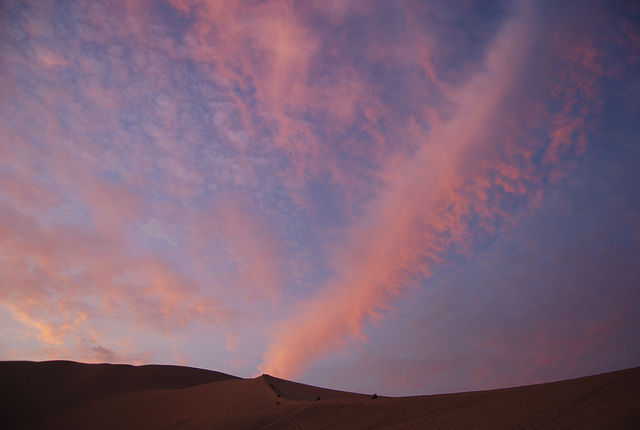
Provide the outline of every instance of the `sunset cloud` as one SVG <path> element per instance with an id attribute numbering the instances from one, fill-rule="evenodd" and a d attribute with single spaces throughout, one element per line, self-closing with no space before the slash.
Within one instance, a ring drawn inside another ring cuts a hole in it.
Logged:
<path id="1" fill-rule="evenodd" d="M 504 385 L 611 370 L 639 356 L 625 341 L 637 337 L 638 326 L 628 309 L 637 288 L 638 222 L 633 162 L 638 136 L 638 10 L 629 4 L 583 3 L 426 1 L 413 3 L 240 1 L 69 2 L 8 2 L 2 18 L 0 148 L 0 319 L 7 323 L 0 336 L 0 358 L 68 358 L 87 361 L 178 362 L 251 376 L 259 371 L 318 383 L 329 374 L 340 375 L 357 360 L 378 376 L 363 376 L 362 391 L 391 378 L 404 365 L 419 377 L 401 376 L 414 390 L 484 388 L 492 378 Z M 418 343 L 400 356 L 372 351 L 403 348 L 412 340 Z M 465 345 L 451 344 L 449 337 L 466 338 Z M 424 374 L 440 378 L 430 386 Z"/>

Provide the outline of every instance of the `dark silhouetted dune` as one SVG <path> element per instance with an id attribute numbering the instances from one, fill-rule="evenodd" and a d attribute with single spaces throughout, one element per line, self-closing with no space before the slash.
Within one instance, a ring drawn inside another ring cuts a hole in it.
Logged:
<path id="1" fill-rule="evenodd" d="M 265 375 L 250 380 L 206 370 L 173 366 L 139 366 L 100 364 L 84 364 L 62 361 L 46 362 L 0 362 L 1 428 L 92 429 L 135 429 L 146 428 L 171 429 L 433 429 L 640 429 L 640 368 L 636 368 L 559 382 L 487 391 L 439 395 L 392 398 L 350 393 L 305 385 Z"/>

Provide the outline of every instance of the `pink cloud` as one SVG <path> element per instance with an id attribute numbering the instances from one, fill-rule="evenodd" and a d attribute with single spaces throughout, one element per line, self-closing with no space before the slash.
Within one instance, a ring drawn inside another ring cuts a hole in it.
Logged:
<path id="1" fill-rule="evenodd" d="M 531 66 L 528 51 L 538 49 L 535 44 L 537 18 L 534 11 L 524 8 L 518 18 L 506 24 L 487 55 L 484 71 L 456 92 L 457 113 L 439 127 L 422 136 L 419 149 L 393 173 L 385 172 L 389 182 L 386 188 L 368 209 L 367 216 L 349 232 L 348 238 L 336 252 L 333 266 L 337 273 L 315 297 L 302 303 L 295 316 L 277 326 L 273 341 L 265 355 L 264 370 L 285 377 L 293 377 L 318 356 L 345 345 L 350 336 L 362 337 L 362 327 L 418 279 L 430 275 L 435 267 L 445 263 L 448 252 L 467 253 L 482 230 L 491 231 L 497 218 L 508 221 L 509 213 L 502 209 L 502 201 L 528 195 L 538 175 L 525 157 L 531 157 L 541 143 L 525 137 L 519 144 L 516 124 L 529 120 L 526 103 L 518 99 L 519 109 L 513 110 L 514 93 L 538 103 L 535 93 L 520 90 L 522 71 Z M 554 141 L 576 145 L 561 127 Z M 547 113 L 533 122 L 546 122 Z"/>
<path id="2" fill-rule="evenodd" d="M 353 158 L 365 157 L 382 166 L 402 144 L 400 138 L 388 146 L 387 137 L 376 123 L 386 119 L 390 128 L 404 134 L 405 123 L 390 122 L 390 111 L 362 78 L 355 65 L 344 61 L 351 53 L 352 45 L 346 36 L 348 27 L 340 19 L 331 22 L 338 27 L 335 32 L 323 31 L 305 24 L 318 10 L 313 4 L 300 8 L 285 2 L 275 2 L 249 6 L 245 4 L 209 2 L 189 9 L 197 18 L 197 39 L 190 39 L 189 52 L 198 62 L 217 64 L 215 79 L 236 90 L 234 98 L 242 120 L 242 124 L 251 140 L 264 140 L 260 136 L 266 127 L 275 134 L 269 139 L 272 150 L 282 150 L 294 168 L 279 173 L 295 203 L 310 209 L 305 192 L 305 180 L 319 176 L 328 171 L 333 179 L 349 196 L 371 186 L 371 177 L 359 177 L 372 172 L 341 159 L 341 152 L 353 154 Z M 344 140 L 343 133 L 356 119 L 372 139 L 350 139 L 338 148 L 333 148 L 321 140 L 305 115 L 322 116 L 326 133 L 340 135 L 334 140 Z M 421 48 L 420 61 L 426 65 L 429 52 L 421 38 L 398 54 L 369 53 L 367 59 L 373 63 L 379 59 L 390 65 L 398 61 L 409 64 L 414 60 L 409 53 L 412 47 Z M 330 60 L 341 61 L 340 67 L 328 68 L 323 63 L 327 56 Z M 367 7 L 353 7 L 352 13 L 367 15 Z M 177 6 L 184 9 L 186 3 L 182 2 Z M 238 145 L 244 152 L 248 148 Z"/>
<path id="3" fill-rule="evenodd" d="M 26 330 L 50 357 L 67 354 L 92 360 L 139 360 L 157 356 L 150 344 L 135 348 L 136 337 L 126 332 L 153 333 L 169 344 L 195 327 L 207 333 L 201 342 L 241 366 L 258 363 L 268 340 L 263 368 L 283 376 L 293 376 L 324 354 L 344 350 L 352 339 L 366 339 L 368 322 L 380 324 L 403 295 L 417 291 L 444 267 L 475 259 L 486 239 L 519 222 L 519 212 L 536 209 L 545 202 L 545 186 L 572 176 L 571 164 L 583 156 L 603 105 L 601 79 L 628 73 L 602 49 L 607 27 L 619 27 L 615 42 L 633 53 L 637 43 L 633 25 L 616 26 L 599 14 L 604 7 L 595 3 L 568 14 L 564 6 L 525 4 L 477 31 L 439 30 L 450 23 L 451 6 L 325 2 L 174 1 L 167 3 L 82 3 L 60 13 L 53 5 L 36 1 L 3 29 L 2 105 L 0 151 L 0 235 L 5 245 L 0 258 L 0 298 L 16 328 Z M 469 371 L 480 384 L 490 366 Z M 454 353 L 435 367 L 450 370 Z M 499 348 L 500 337 L 477 347 Z M 489 40 L 498 25 L 504 25 L 498 36 Z"/>

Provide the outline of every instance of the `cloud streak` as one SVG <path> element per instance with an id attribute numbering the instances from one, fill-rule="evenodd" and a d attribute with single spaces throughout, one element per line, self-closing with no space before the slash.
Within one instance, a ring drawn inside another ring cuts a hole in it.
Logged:
<path id="1" fill-rule="evenodd" d="M 564 47 L 544 46 L 539 34 L 557 29 L 545 27 L 539 11 L 524 3 L 506 23 L 487 53 L 483 70 L 455 92 L 456 112 L 443 124 L 420 137 L 416 153 L 394 170 L 384 173 L 390 184 L 369 207 L 361 223 L 349 232 L 348 241 L 341 244 L 332 265 L 337 274 L 321 292 L 305 303 L 297 316 L 278 326 L 278 336 L 265 355 L 264 370 L 289 377 L 297 375 L 307 364 L 328 351 L 345 347 L 350 336 L 363 338 L 362 329 L 367 321 L 376 320 L 379 311 L 387 308 L 410 286 L 431 275 L 438 266 L 449 264 L 454 254 L 471 255 L 477 244 L 500 225 L 514 223 L 516 214 L 504 206 L 535 199 L 539 181 L 554 181 L 563 167 L 558 163 L 563 154 L 584 151 L 584 121 L 591 109 L 575 96 L 583 91 L 587 102 L 594 98 L 593 82 L 589 78 L 594 73 L 593 54 L 568 59 L 574 73 L 570 76 L 544 76 L 549 72 L 532 61 L 535 55 L 562 56 Z M 524 127 L 540 127 L 549 123 L 545 138 L 537 139 L 526 135 Z M 550 99 L 539 95 L 538 91 L 546 88 L 548 93 L 562 83 L 562 93 Z M 557 112 L 547 109 L 535 117 L 530 111 L 555 102 Z M 544 153 L 542 165 L 537 165 L 533 158 Z"/>
<path id="2" fill-rule="evenodd" d="M 338 275 L 320 295 L 306 304 L 301 316 L 283 327 L 283 336 L 267 351 L 265 367 L 267 371 L 288 376 L 294 376 L 304 364 L 341 341 L 349 334 L 359 334 L 367 319 L 374 317 L 379 308 L 384 307 L 416 278 L 430 275 L 433 266 L 443 262 L 446 253 L 454 246 L 464 251 L 470 244 L 469 222 L 475 217 L 480 225 L 496 214 L 491 206 L 483 202 L 478 192 L 495 185 L 485 178 L 490 174 L 481 170 L 470 172 L 465 169 L 471 150 L 480 158 L 497 130 L 488 129 L 486 125 L 499 123 L 504 98 L 524 64 L 517 61 L 505 70 L 507 59 L 522 57 L 522 47 L 531 35 L 514 33 L 508 29 L 498 38 L 496 50 L 491 53 L 486 72 L 460 91 L 458 111 L 451 119 L 425 136 L 419 136 L 419 149 L 397 171 L 386 173 L 391 182 L 368 211 L 369 216 L 351 233 L 344 252 L 339 252 L 334 265 Z M 513 182 L 517 181 L 521 175 L 517 172 Z"/>

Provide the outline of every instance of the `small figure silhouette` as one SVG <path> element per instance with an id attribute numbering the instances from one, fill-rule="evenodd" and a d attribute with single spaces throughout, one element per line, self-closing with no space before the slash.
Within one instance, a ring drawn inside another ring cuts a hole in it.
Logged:
<path id="1" fill-rule="evenodd" d="M 319 401 L 320 400 L 320 396 L 317 396 L 316 399 L 316 401 Z"/>
<path id="2" fill-rule="evenodd" d="M 377 399 L 378 396 L 377 393 L 374 393 L 371 398 L 373 399 Z"/>

